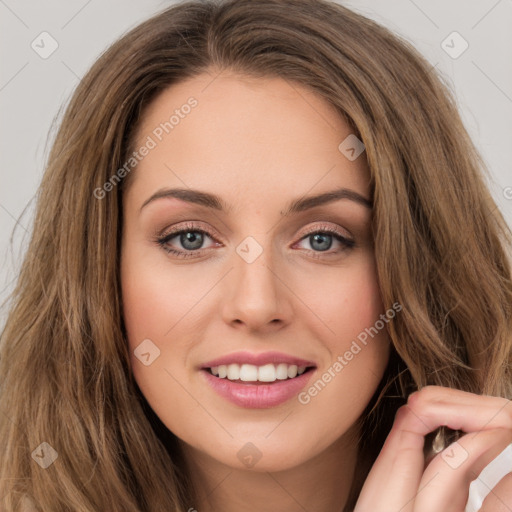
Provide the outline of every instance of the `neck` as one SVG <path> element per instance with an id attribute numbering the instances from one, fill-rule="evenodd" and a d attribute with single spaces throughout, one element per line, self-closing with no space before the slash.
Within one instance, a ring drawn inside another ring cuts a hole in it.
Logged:
<path id="1" fill-rule="evenodd" d="M 284 512 L 296 512 L 306 510 L 315 510 L 315 512 L 342 512 L 347 501 L 354 476 L 358 448 L 353 435 L 347 433 L 326 449 L 312 458 L 293 468 L 272 472 L 233 468 L 225 465 L 205 454 L 180 441 L 187 463 L 187 468 L 195 491 L 197 503 L 191 504 L 191 509 L 203 512 L 252 512 L 256 509 L 260 512 L 273 512 L 277 510 Z"/>

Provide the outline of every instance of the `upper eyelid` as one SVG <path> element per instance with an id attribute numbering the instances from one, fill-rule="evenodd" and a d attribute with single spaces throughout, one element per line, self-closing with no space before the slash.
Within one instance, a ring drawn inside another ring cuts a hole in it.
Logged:
<path id="1" fill-rule="evenodd" d="M 337 228 L 324 225 L 315 226 L 307 229 L 307 232 L 303 233 L 302 238 L 311 234 L 318 232 L 324 232 L 335 233 L 346 238 L 352 238 L 353 236 L 345 227 L 340 229 L 339 225 Z M 340 231 L 345 231 L 348 235 L 340 234 Z M 322 221 L 317 221 L 320 222 Z"/>
<path id="2" fill-rule="evenodd" d="M 172 235 L 173 237 L 183 232 L 190 231 L 199 231 L 204 233 L 211 237 L 215 237 L 219 238 L 219 235 L 216 234 L 216 231 L 210 228 L 203 227 L 199 224 L 192 224 L 199 221 L 188 221 L 187 224 L 191 224 L 191 226 L 184 225 L 176 228 L 177 229 L 164 229 L 159 237 L 160 238 L 165 238 Z"/>

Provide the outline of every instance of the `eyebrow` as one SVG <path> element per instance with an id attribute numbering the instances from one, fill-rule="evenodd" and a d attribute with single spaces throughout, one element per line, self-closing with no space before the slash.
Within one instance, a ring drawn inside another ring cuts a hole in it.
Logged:
<path id="1" fill-rule="evenodd" d="M 340 188 L 335 190 L 317 195 L 298 198 L 290 202 L 284 212 L 280 212 L 282 216 L 287 216 L 291 214 L 301 212 L 325 204 L 344 199 L 350 200 L 371 210 L 373 206 L 371 201 L 353 190 L 345 188 Z M 226 212 L 230 210 L 227 204 L 217 195 L 192 189 L 174 188 L 171 189 L 165 188 L 157 191 L 144 202 L 140 210 L 152 202 L 162 198 L 175 198 L 222 212 Z"/>

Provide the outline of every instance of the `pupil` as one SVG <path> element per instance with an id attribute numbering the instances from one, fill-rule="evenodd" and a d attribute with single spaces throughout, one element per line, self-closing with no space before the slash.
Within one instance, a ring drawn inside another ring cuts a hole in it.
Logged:
<path id="1" fill-rule="evenodd" d="M 330 235 L 316 234 L 312 236 L 312 240 L 311 245 L 314 249 L 315 248 L 314 244 L 317 242 L 320 242 L 320 247 L 317 246 L 316 249 L 323 251 L 327 250 L 331 247 L 332 243 L 332 236 Z"/>
<path id="2" fill-rule="evenodd" d="M 186 234 L 182 234 L 180 242 L 181 242 L 184 248 L 191 250 L 200 248 L 203 242 L 202 237 L 203 235 L 197 232 L 187 232 Z"/>

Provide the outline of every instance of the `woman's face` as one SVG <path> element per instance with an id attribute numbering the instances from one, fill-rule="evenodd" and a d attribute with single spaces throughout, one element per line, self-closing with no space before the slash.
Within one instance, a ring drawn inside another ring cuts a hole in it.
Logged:
<path id="1" fill-rule="evenodd" d="M 121 270 L 123 306 L 133 373 L 140 389 L 160 419 L 195 455 L 233 467 L 267 471 L 283 470 L 308 461 L 339 440 L 348 441 L 354 425 L 376 389 L 387 362 L 389 347 L 377 279 L 371 232 L 371 209 L 360 197 L 369 199 L 369 173 L 363 151 L 360 157 L 349 127 L 325 100 L 302 87 L 277 78 L 252 79 L 226 74 L 203 74 L 164 91 L 148 108 L 137 130 L 138 163 L 123 201 L 124 215 Z"/>

